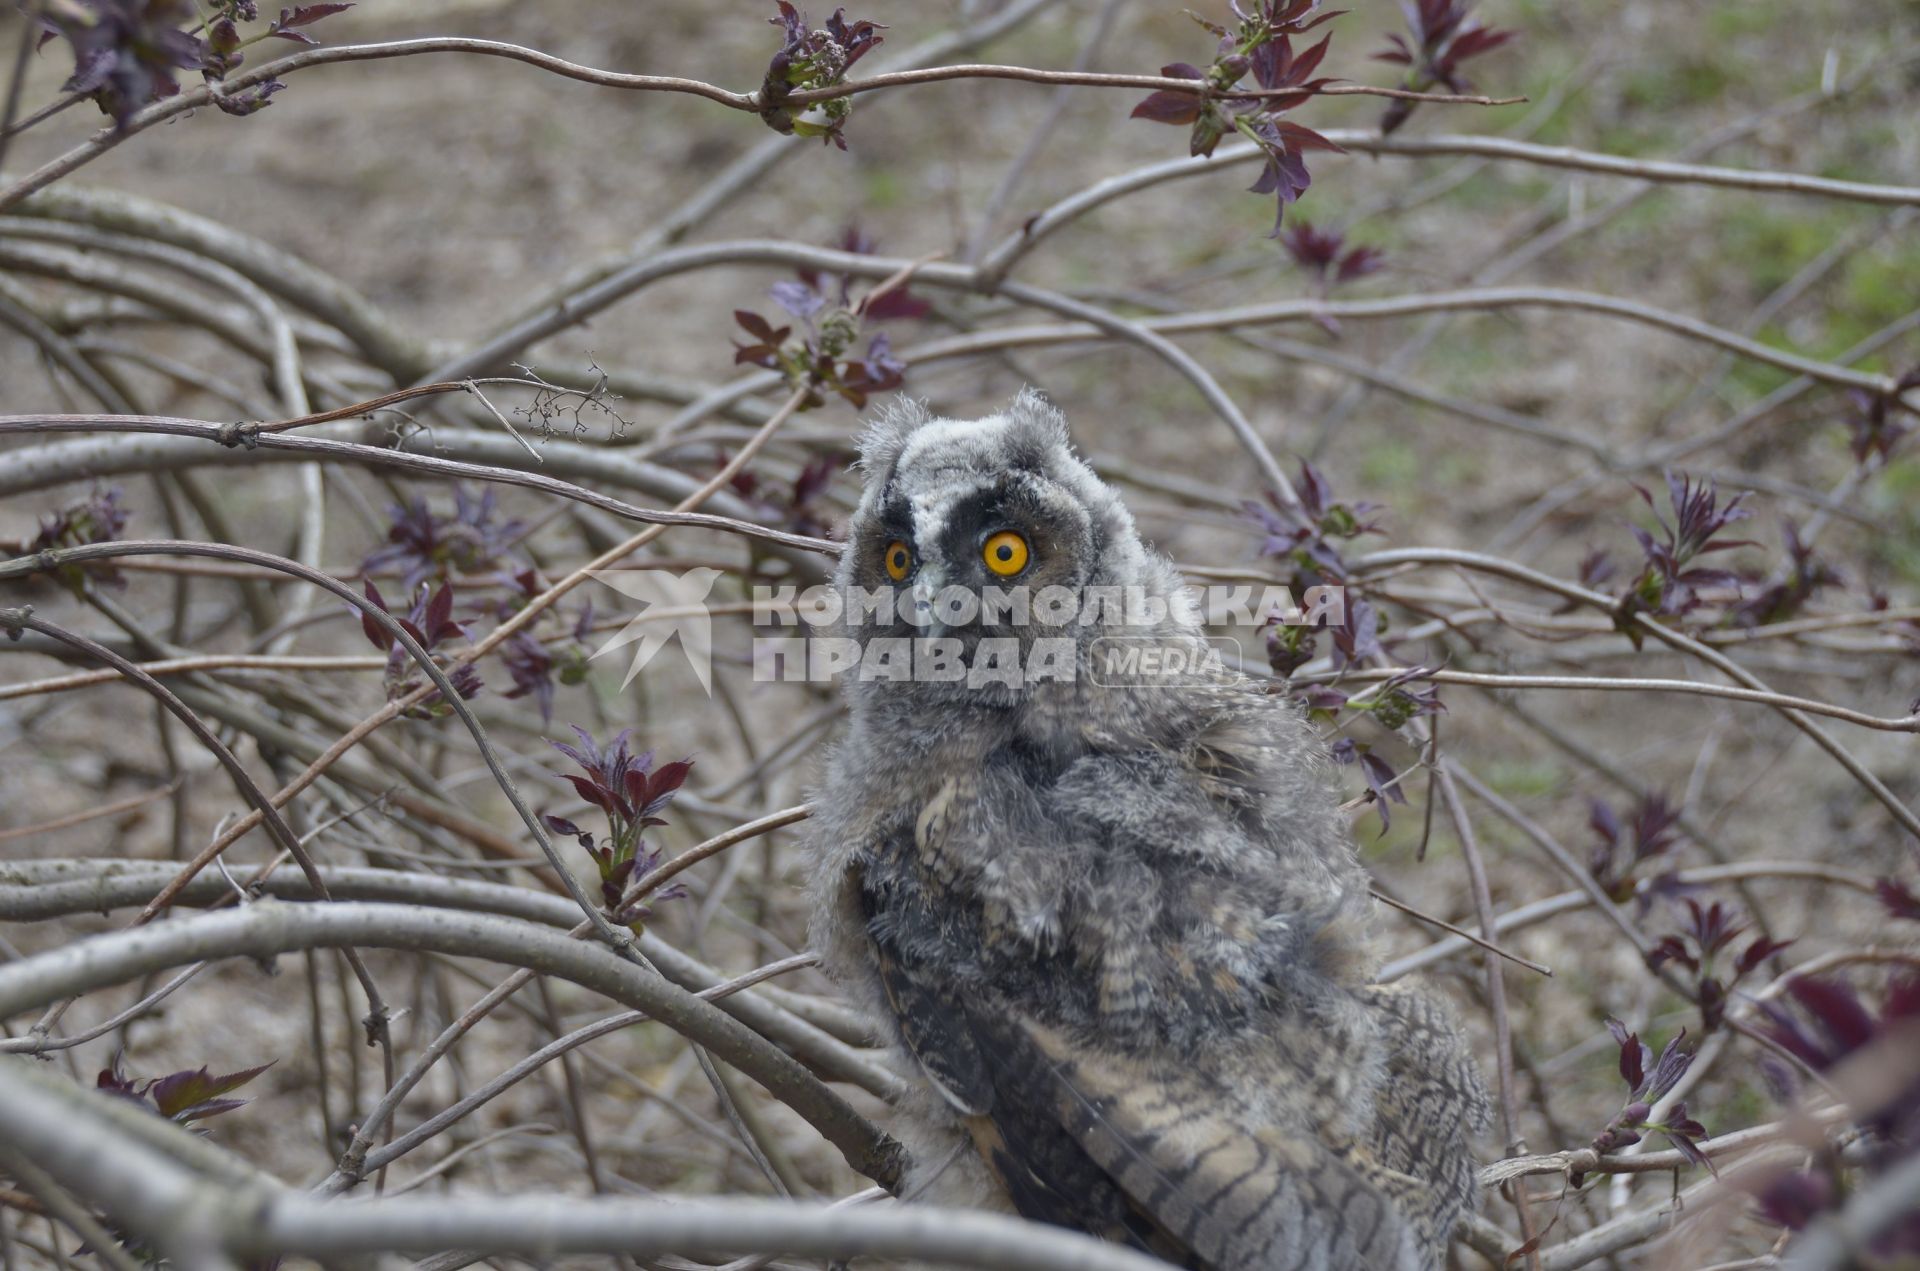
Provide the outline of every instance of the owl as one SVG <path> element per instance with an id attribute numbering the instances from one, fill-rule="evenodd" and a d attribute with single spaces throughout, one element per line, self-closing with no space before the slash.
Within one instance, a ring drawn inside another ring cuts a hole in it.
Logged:
<path id="1" fill-rule="evenodd" d="M 861 442 L 865 483 L 835 582 L 847 602 L 832 634 L 863 655 L 840 676 L 851 723 L 829 760 L 811 825 L 813 940 L 829 972 L 880 1022 L 914 1088 L 895 1127 L 917 1162 L 904 1190 L 1001 1205 L 1034 1219 L 1095 1234 L 1194 1269 L 1311 1268 L 1404 1271 L 1438 1266 L 1475 1183 L 1469 1140 L 1485 1117 L 1486 1095 L 1449 1014 L 1426 995 L 1371 984 L 1370 897 L 1323 764 L 1324 746 L 1294 705 L 1216 658 L 1114 659 L 1129 643 L 1174 654 L 1204 651 L 1201 622 L 1172 563 L 1144 543 L 1123 503 L 1072 450 L 1063 416 L 1030 390 L 1002 413 L 971 422 L 934 419 L 918 406 L 895 407 Z"/>

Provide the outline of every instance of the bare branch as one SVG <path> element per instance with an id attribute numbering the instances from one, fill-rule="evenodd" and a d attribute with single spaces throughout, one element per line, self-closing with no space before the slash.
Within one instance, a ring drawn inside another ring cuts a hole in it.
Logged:
<path id="1" fill-rule="evenodd" d="M 843 1154 L 852 1169 L 891 1187 L 902 1165 L 899 1149 L 797 1062 L 729 1016 L 644 967 L 628 962 L 600 945 L 573 940 L 550 928 L 498 917 L 369 902 L 344 902 L 322 905 L 262 904 L 106 935 L 0 966 L 0 1019 L 75 994 L 192 962 L 239 956 L 262 958 L 310 948 L 355 946 L 401 949 L 481 958 L 572 981 L 637 1010 L 711 1050 L 754 1079 L 808 1121 Z"/>

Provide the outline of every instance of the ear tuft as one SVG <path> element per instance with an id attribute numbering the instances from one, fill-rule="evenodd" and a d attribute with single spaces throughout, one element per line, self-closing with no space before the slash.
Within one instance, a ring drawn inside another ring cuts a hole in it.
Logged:
<path id="1" fill-rule="evenodd" d="M 1005 414 L 1013 425 L 1011 439 L 1015 447 L 1014 464 L 1019 467 L 1038 468 L 1046 466 L 1048 459 L 1062 455 L 1071 456 L 1072 447 L 1067 420 L 1038 389 L 1027 386 L 1016 395 Z"/>
<path id="2" fill-rule="evenodd" d="M 857 442 L 858 466 L 869 475 L 889 470 L 898 458 L 909 436 L 917 429 L 932 421 L 933 417 L 923 401 L 898 395 L 886 402 L 870 425 L 862 432 Z"/>

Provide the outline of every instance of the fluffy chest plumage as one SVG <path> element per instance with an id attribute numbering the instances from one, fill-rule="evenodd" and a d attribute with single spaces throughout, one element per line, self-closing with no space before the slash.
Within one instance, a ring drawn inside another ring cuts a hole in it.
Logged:
<path id="1" fill-rule="evenodd" d="M 998 749 L 970 769 L 950 772 L 917 808 L 901 809 L 854 864 L 867 936 L 961 991 L 982 992 L 1020 1002 L 1044 1018 L 1126 1043 L 1169 1042 L 1186 1046 L 1246 1023 L 1271 987 L 1271 972 L 1289 953 L 1296 931 L 1269 885 L 1242 870 L 1253 854 L 1230 852 L 1228 839 L 1247 846 L 1233 810 L 1209 803 L 1177 758 L 1153 753 L 1083 754 L 1062 765 L 1018 745 Z"/>

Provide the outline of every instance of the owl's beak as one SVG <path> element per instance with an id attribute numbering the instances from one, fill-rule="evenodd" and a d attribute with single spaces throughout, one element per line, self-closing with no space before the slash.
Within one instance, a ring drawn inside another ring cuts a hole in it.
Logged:
<path id="1" fill-rule="evenodd" d="M 938 638 L 946 635 L 946 626 L 936 617 L 936 599 L 945 585 L 944 576 L 937 566 L 923 563 L 907 596 L 911 624 L 922 631 L 927 638 Z"/>

